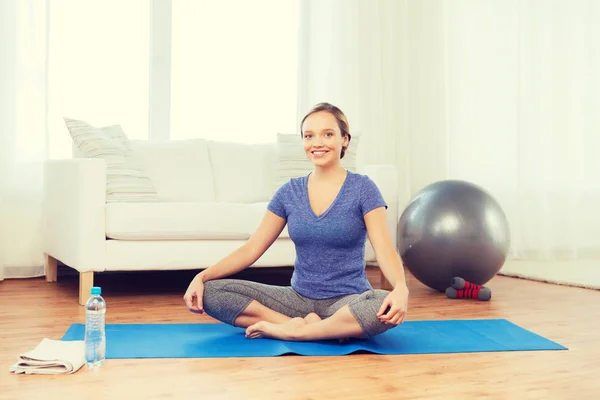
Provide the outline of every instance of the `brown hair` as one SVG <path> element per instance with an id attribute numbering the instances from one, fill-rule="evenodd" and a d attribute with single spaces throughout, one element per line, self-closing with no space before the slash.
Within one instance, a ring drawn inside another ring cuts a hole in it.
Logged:
<path id="1" fill-rule="evenodd" d="M 302 127 L 304 122 L 308 116 L 315 113 L 323 111 L 328 112 L 336 118 L 338 126 L 340 129 L 342 137 L 348 137 L 348 146 L 351 139 L 351 135 L 349 129 L 349 124 L 345 115 L 339 108 L 329 103 L 324 102 L 316 105 L 306 114 L 302 120 L 300 126 L 301 134 L 302 136 Z M 342 147 L 341 158 L 344 157 L 347 146 L 346 147 Z"/>

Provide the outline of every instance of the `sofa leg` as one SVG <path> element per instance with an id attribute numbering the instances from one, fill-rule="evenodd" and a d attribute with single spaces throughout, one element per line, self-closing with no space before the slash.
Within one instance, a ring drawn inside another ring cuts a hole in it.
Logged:
<path id="1" fill-rule="evenodd" d="M 380 281 L 381 289 L 388 290 L 392 290 L 393 288 L 392 286 L 386 278 L 382 271 L 380 269 Z"/>
<path id="2" fill-rule="evenodd" d="M 57 280 L 57 273 L 58 261 L 53 257 L 48 254 L 45 254 L 45 262 L 44 266 L 45 272 L 45 278 L 46 282 L 56 282 Z"/>
<path id="3" fill-rule="evenodd" d="M 86 302 L 90 295 L 91 288 L 93 287 L 94 275 L 94 271 L 89 271 L 85 272 L 79 272 L 79 304 L 84 306 Z"/>

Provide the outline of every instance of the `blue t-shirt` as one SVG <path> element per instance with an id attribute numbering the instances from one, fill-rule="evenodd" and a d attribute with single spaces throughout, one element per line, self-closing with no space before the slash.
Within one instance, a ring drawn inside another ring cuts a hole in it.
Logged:
<path id="1" fill-rule="evenodd" d="M 340 191 L 330 207 L 318 217 L 311 208 L 308 196 L 308 175 L 290 180 L 278 189 L 267 206 L 270 211 L 287 220 L 288 231 L 296 249 L 296 257 L 291 284 L 294 289 L 303 296 L 314 299 L 322 299 L 351 294 L 362 293 L 372 288 L 367 278 L 365 268 L 365 246 L 367 235 L 364 215 L 375 208 L 387 206 L 377 186 L 368 176 L 347 171 L 347 176 Z"/>

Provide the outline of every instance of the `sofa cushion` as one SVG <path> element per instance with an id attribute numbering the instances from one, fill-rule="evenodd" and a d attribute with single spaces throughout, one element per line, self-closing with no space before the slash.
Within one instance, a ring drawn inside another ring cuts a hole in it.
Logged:
<path id="1" fill-rule="evenodd" d="M 112 203 L 106 205 L 106 236 L 111 239 L 130 240 L 222 240 L 249 239 L 261 222 L 267 207 L 267 203 L 243 204 L 239 203 L 197 202 L 159 202 L 155 203 Z M 286 228 L 280 237 L 289 237 Z"/>
<path id="2" fill-rule="evenodd" d="M 276 166 L 276 143 L 259 143 L 255 144 L 214 141 L 208 141 L 210 157 L 214 175 L 216 201 L 238 203 L 252 203 L 268 201 L 271 197 L 271 192 Z"/>
<path id="3" fill-rule="evenodd" d="M 215 194 L 212 169 L 208 151 L 207 140 L 199 139 L 163 141 L 131 140 L 132 147 L 136 154 L 142 162 L 158 193 L 158 200 L 162 202 L 210 202 L 215 201 Z"/>
<path id="4" fill-rule="evenodd" d="M 112 125 L 98 128 L 93 126 L 85 121 L 64 117 L 65 123 L 72 138 L 76 157 L 102 159 L 106 164 L 106 202 L 136 202 L 157 201 L 157 191 L 146 171 L 132 149 L 131 144 L 125 133 L 120 125 Z"/>

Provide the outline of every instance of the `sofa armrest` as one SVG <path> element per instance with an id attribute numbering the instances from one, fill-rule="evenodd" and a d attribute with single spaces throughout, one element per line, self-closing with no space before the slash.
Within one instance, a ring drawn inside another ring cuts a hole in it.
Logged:
<path id="1" fill-rule="evenodd" d="M 49 160 L 45 162 L 44 167 L 43 235 L 43 247 L 45 253 L 80 272 L 104 271 L 105 245 L 106 164 L 104 160 L 87 158 L 60 160 Z"/>
<path id="2" fill-rule="evenodd" d="M 387 219 L 389 231 L 395 248 L 397 247 L 397 223 L 399 218 L 398 213 L 398 204 L 399 200 L 398 185 L 398 177 L 397 168 L 392 165 L 363 165 L 358 172 L 368 176 L 372 179 L 379 189 L 388 206 L 387 213 Z"/>

